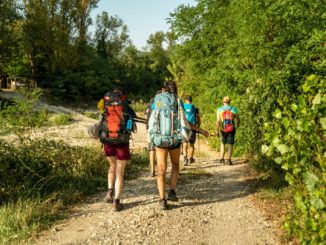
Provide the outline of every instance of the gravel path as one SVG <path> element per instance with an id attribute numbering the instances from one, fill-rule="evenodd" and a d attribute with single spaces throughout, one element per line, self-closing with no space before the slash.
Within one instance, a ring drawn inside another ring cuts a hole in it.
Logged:
<path id="1" fill-rule="evenodd" d="M 167 244 L 242 244 L 246 245 L 255 244 L 279 244 L 275 229 L 272 224 L 264 219 L 261 213 L 250 200 L 249 182 L 254 178 L 252 172 L 248 166 L 239 161 L 233 166 L 223 166 L 214 161 L 215 154 L 208 150 L 205 146 L 201 145 L 201 151 L 205 153 L 206 158 L 197 158 L 196 163 L 188 167 L 181 167 L 180 178 L 177 190 L 180 201 L 171 203 L 171 209 L 166 211 L 160 210 L 158 204 L 158 194 L 155 178 L 148 177 L 148 173 L 144 173 L 140 178 L 126 182 L 122 201 L 125 205 L 125 209 L 121 212 L 114 212 L 112 204 L 107 204 L 102 201 L 106 193 L 99 193 L 73 208 L 71 216 L 51 229 L 40 234 L 39 239 L 32 244 Z M 94 121 L 79 117 L 77 121 L 72 125 L 61 127 L 53 132 L 68 133 L 74 128 L 81 130 L 80 135 L 86 136 L 84 129 Z M 145 147 L 146 143 L 145 127 L 138 124 L 138 132 L 134 137 L 133 148 Z M 78 141 L 82 145 L 95 141 L 88 139 Z M 73 144 L 79 144 L 74 139 Z M 76 123 L 81 125 L 76 128 Z"/>

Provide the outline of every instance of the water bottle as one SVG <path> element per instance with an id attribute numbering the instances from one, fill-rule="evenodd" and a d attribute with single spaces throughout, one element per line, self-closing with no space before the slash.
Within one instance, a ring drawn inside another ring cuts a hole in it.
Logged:
<path id="1" fill-rule="evenodd" d="M 131 118 L 129 118 L 127 122 L 127 123 L 126 127 L 127 131 L 131 132 L 133 128 L 133 122 Z"/>

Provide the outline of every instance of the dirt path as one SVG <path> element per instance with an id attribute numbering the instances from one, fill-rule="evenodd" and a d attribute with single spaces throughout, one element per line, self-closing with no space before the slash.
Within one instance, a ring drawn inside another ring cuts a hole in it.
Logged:
<path id="1" fill-rule="evenodd" d="M 207 147 L 201 146 L 201 151 L 205 151 L 205 158 L 197 158 L 196 163 L 189 167 L 181 167 L 180 179 L 177 190 L 180 202 L 171 203 L 172 208 L 167 211 L 160 210 L 158 206 L 158 193 L 156 187 L 156 179 L 149 177 L 146 172 L 138 179 L 126 182 L 124 191 L 123 202 L 126 208 L 121 212 L 114 212 L 112 204 L 103 203 L 104 193 L 99 193 L 73 208 L 70 218 L 54 226 L 51 230 L 43 232 L 33 244 L 180 244 L 262 244 L 279 244 L 273 225 L 265 220 L 259 210 L 255 208 L 250 200 L 250 192 L 248 183 L 252 177 L 249 167 L 245 164 L 237 164 L 233 166 L 220 166 L 214 159 L 214 153 L 208 151 Z M 86 144 L 95 142 L 86 138 L 85 130 L 94 120 L 86 119 L 80 118 L 72 125 L 53 129 L 52 135 L 68 133 L 77 127 L 83 140 L 73 140 L 73 144 Z M 133 147 L 137 148 L 146 146 L 145 126 L 138 124 L 138 132 L 134 137 L 135 141 Z"/>

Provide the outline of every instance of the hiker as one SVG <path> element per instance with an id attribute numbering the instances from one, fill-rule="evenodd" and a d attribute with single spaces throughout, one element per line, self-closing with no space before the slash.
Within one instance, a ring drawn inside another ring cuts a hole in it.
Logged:
<path id="1" fill-rule="evenodd" d="M 199 127 L 201 123 L 200 119 L 199 110 L 192 103 L 192 97 L 190 96 L 185 96 L 185 102 L 183 105 L 186 117 L 188 122 Z M 192 130 L 192 134 L 190 139 L 189 140 L 183 139 L 183 145 L 184 165 L 186 166 L 190 163 L 194 163 L 195 161 L 193 157 L 195 148 L 196 136 L 197 132 L 194 130 Z M 189 145 L 189 150 L 188 148 Z"/>
<path id="2" fill-rule="evenodd" d="M 221 131 L 221 138 L 220 159 L 220 163 L 222 164 L 226 163 L 230 165 L 232 165 L 233 164 L 231 160 L 232 153 L 234 142 L 235 137 L 236 129 L 240 127 L 240 119 L 238 113 L 238 111 L 236 107 L 230 105 L 230 99 L 227 95 L 223 99 L 223 106 L 219 107 L 217 110 L 217 118 L 216 122 L 217 132 L 217 136 L 219 136 Z M 228 153 L 227 158 L 228 159 L 224 160 L 225 151 L 225 147 L 226 143 L 228 146 Z M 237 127 L 235 127 L 235 118 L 237 122 Z"/>
<path id="3" fill-rule="evenodd" d="M 150 169 L 151 177 L 155 177 L 155 157 L 156 159 L 155 147 L 153 144 L 153 142 L 149 142 L 148 145 L 148 149 L 150 160 Z M 154 98 L 152 98 L 148 104 L 145 113 L 147 122 L 146 126 L 146 130 L 148 130 L 148 122 L 152 111 L 151 106 L 153 104 Z M 162 89 L 156 92 L 156 95 L 161 93 L 162 91 Z"/>
<path id="4" fill-rule="evenodd" d="M 137 116 L 129 105 L 126 93 L 121 89 L 116 89 L 104 95 L 104 99 L 101 99 L 97 106 L 102 113 L 103 117 L 101 124 L 100 135 L 100 140 L 104 146 L 104 151 L 107 157 L 109 165 L 108 174 L 108 190 L 105 199 L 106 203 L 113 203 L 115 211 L 121 211 L 124 207 L 120 200 L 122 193 L 124 181 L 124 171 L 127 163 L 130 158 L 129 140 L 131 134 L 135 129 L 135 124 L 133 120 Z"/>
<path id="5" fill-rule="evenodd" d="M 167 199 L 171 201 L 178 201 L 176 194 L 176 188 L 179 172 L 179 166 L 180 148 L 182 140 L 180 121 L 181 116 L 185 122 L 186 121 L 184 113 L 182 117 L 183 109 L 180 104 L 181 100 L 177 96 L 177 87 L 175 81 L 165 81 L 164 84 L 165 91 L 155 96 L 154 101 L 151 107 L 153 111 L 149 120 L 148 137 L 149 142 L 154 144 L 156 152 L 157 162 L 157 183 L 160 199 L 159 203 L 162 209 L 164 210 L 168 209 Z M 165 179 L 167 167 L 167 158 L 169 154 L 172 164 L 170 179 L 170 189 L 168 193 L 168 197 L 166 200 L 165 191 Z M 192 134 L 191 133 L 190 127 L 187 133 Z"/>

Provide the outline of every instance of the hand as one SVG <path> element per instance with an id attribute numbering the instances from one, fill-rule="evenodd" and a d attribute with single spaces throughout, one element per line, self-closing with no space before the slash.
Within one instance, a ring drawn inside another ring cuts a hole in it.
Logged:
<path id="1" fill-rule="evenodd" d="M 204 136 L 208 138 L 210 136 L 209 132 L 205 131 L 204 135 L 206 135 Z"/>

